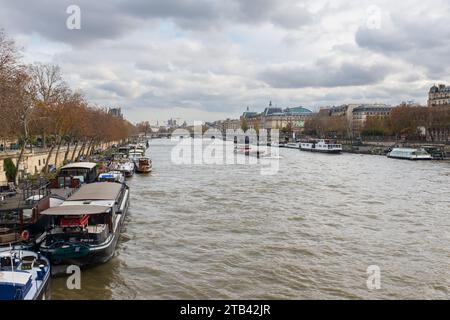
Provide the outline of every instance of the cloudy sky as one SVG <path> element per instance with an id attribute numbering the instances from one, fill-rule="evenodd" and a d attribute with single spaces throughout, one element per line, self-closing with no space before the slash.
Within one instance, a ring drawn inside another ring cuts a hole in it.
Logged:
<path id="1" fill-rule="evenodd" d="M 27 62 L 41 61 L 60 64 L 67 80 L 73 87 L 81 89 L 92 102 L 107 106 L 120 106 L 129 120 L 166 120 L 171 117 L 190 121 L 197 120 L 207 121 L 239 116 L 248 105 L 253 111 L 261 111 L 271 100 L 273 104 L 282 107 L 302 105 L 314 109 L 327 105 L 356 102 L 382 102 L 394 104 L 408 100 L 425 103 L 428 88 L 435 82 L 449 82 L 450 32 L 450 0 L 408 0 L 404 1 L 370 0 L 313 1 L 279 0 L 118 0 L 103 1 L 81 0 L 0 0 L 0 27 L 22 47 Z M 81 9 L 81 29 L 69 30 L 66 25 L 69 15 L 66 8 L 75 4 Z"/>

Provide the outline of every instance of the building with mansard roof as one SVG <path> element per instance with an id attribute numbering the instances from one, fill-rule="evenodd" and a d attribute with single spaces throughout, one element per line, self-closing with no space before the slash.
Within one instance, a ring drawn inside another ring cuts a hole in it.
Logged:
<path id="1" fill-rule="evenodd" d="M 430 88 L 428 95 L 428 107 L 450 107 L 450 86 L 447 86 L 443 84 L 439 84 L 438 86 L 434 85 Z"/>
<path id="2" fill-rule="evenodd" d="M 302 106 L 289 108 L 274 107 L 270 101 L 268 108 L 267 106 L 261 113 L 249 111 L 249 108 L 244 112 L 240 118 L 241 121 L 246 121 L 249 128 L 256 129 L 266 129 L 269 131 L 272 129 L 281 129 L 291 125 L 294 131 L 298 132 L 302 130 L 306 119 L 314 114 L 312 111 Z"/>

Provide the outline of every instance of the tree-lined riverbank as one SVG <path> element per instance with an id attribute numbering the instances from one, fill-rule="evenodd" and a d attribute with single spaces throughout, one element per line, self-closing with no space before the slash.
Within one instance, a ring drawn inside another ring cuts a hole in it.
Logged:
<path id="1" fill-rule="evenodd" d="M 106 108 L 91 103 L 86 99 L 81 91 L 70 87 L 63 77 L 61 69 L 57 65 L 37 63 L 30 65 L 25 65 L 21 59 L 21 53 L 13 41 L 0 30 L 0 120 L 2 124 L 0 128 L 0 140 L 7 141 L 14 141 L 18 151 L 14 153 L 16 176 L 12 180 L 17 182 L 17 173 L 27 171 L 25 158 L 34 153 L 33 148 L 40 148 L 39 153 L 44 153 L 44 157 L 39 154 L 38 166 L 43 174 L 47 173 L 51 164 L 55 165 L 60 162 L 75 161 L 84 155 L 89 155 L 99 146 L 128 138 L 132 133 L 134 126 L 127 121 L 108 112 Z"/>

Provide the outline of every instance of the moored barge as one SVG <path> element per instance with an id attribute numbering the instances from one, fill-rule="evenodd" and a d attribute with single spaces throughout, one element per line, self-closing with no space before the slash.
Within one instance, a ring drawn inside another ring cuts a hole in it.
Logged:
<path id="1" fill-rule="evenodd" d="M 53 265 L 77 265 L 81 267 L 86 267 L 107 262 L 113 255 L 129 205 L 129 188 L 125 183 L 105 182 L 97 182 L 84 185 L 59 206 L 43 211 L 42 214 L 51 217 L 51 225 L 40 247 L 40 251 L 49 257 Z"/>

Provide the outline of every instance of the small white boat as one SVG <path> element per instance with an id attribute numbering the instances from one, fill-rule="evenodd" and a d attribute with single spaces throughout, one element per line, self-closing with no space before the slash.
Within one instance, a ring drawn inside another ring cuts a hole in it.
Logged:
<path id="1" fill-rule="evenodd" d="M 50 261 L 40 253 L 36 253 L 32 251 L 24 250 L 10 249 L 12 250 L 0 252 L 0 300 L 44 300 L 48 298 L 50 271 Z"/>
<path id="2" fill-rule="evenodd" d="M 431 154 L 427 153 L 424 149 L 410 148 L 394 148 L 392 151 L 387 154 L 387 157 L 392 158 L 400 159 L 413 160 L 432 160 L 433 158 Z"/>
<path id="3" fill-rule="evenodd" d="M 342 151 L 342 145 L 340 144 L 334 143 L 329 140 L 321 139 L 319 140 L 314 140 L 306 142 L 301 142 L 300 145 L 300 150 L 305 151 L 315 152 L 328 153 L 334 153 L 334 154 L 343 152 Z"/>

